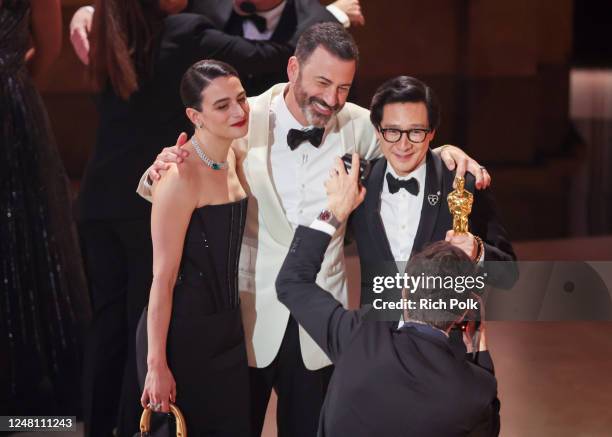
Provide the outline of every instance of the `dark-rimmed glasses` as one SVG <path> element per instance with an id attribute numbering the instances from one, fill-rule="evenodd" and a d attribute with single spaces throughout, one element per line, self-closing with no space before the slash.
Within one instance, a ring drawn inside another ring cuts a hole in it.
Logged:
<path id="1" fill-rule="evenodd" d="M 405 133 L 409 141 L 413 143 L 422 143 L 426 138 L 427 134 L 431 132 L 431 129 L 415 128 L 413 129 L 403 130 L 395 128 L 378 128 L 386 142 L 395 143 L 400 141 L 403 134 Z"/>

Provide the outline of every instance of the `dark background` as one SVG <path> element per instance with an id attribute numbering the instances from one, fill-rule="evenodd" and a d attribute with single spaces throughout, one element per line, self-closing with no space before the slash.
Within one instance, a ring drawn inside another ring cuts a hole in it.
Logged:
<path id="1" fill-rule="evenodd" d="M 514 240 L 536 240 L 612 233 L 612 156 L 610 120 L 603 116 L 571 117 L 572 75 L 575 69 L 605 68 L 612 65 L 612 28 L 609 24 L 612 13 L 612 1 L 532 0 L 361 0 L 367 26 L 353 30 L 362 54 L 354 95 L 356 103 L 367 106 L 375 88 L 386 79 L 399 74 L 413 75 L 427 82 L 438 92 L 443 108 L 442 124 L 435 141 L 436 145 L 449 143 L 461 146 L 488 168 L 494 179 L 493 188 L 505 221 Z M 67 28 L 71 16 L 78 6 L 90 3 L 82 0 L 64 0 L 64 49 L 43 92 L 66 168 L 76 188 L 91 150 L 96 126 L 96 116 L 86 79 L 86 72 L 70 48 Z"/>

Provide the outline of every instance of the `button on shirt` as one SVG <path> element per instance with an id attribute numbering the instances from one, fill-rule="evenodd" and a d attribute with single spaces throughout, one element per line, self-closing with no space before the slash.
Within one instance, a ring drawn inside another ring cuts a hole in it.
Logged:
<path id="1" fill-rule="evenodd" d="M 416 235 L 419 225 L 423 201 L 426 175 L 425 159 L 421 165 L 407 176 L 399 177 L 388 162 L 386 173 L 390 173 L 394 177 L 400 180 L 407 180 L 413 177 L 419 182 L 419 191 L 416 196 L 409 193 L 403 188 L 392 195 L 389 191 L 385 175 L 381 197 L 381 217 L 394 259 L 398 261 L 405 261 L 409 260 Z"/>
<path id="2" fill-rule="evenodd" d="M 327 198 L 324 183 L 329 178 L 329 173 L 335 164 L 335 157 L 344 155 L 342 142 L 340 134 L 336 128 L 335 121 L 327 128 L 323 141 L 317 149 L 307 141 L 300 144 L 293 152 L 289 147 L 286 140 L 289 129 L 302 129 L 306 128 L 299 123 L 290 112 L 287 106 L 283 94 L 278 94 L 271 103 L 271 131 L 273 138 L 270 153 L 270 163 L 273 182 L 288 220 L 294 229 L 299 225 L 309 226 L 322 210 L 327 207 Z"/>

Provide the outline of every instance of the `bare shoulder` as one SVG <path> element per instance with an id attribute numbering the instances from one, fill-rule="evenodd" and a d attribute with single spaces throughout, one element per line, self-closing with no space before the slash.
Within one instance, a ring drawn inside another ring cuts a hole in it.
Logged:
<path id="1" fill-rule="evenodd" d="M 179 165 L 175 163 L 171 163 L 169 169 L 162 174 L 161 178 L 153 183 L 152 190 L 153 201 L 163 195 L 169 194 L 183 199 L 193 197 L 196 191 L 197 177 L 194 166 L 189 160 L 187 160 Z"/>

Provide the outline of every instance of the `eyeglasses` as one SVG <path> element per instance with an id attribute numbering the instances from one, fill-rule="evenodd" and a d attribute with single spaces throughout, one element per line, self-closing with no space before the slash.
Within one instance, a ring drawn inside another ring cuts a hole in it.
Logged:
<path id="1" fill-rule="evenodd" d="M 405 133 L 409 141 L 413 143 L 422 143 L 426 138 L 427 134 L 431 132 L 431 129 L 425 129 L 419 128 L 404 130 L 393 128 L 378 128 L 386 142 L 395 143 L 400 141 L 403 134 Z"/>

